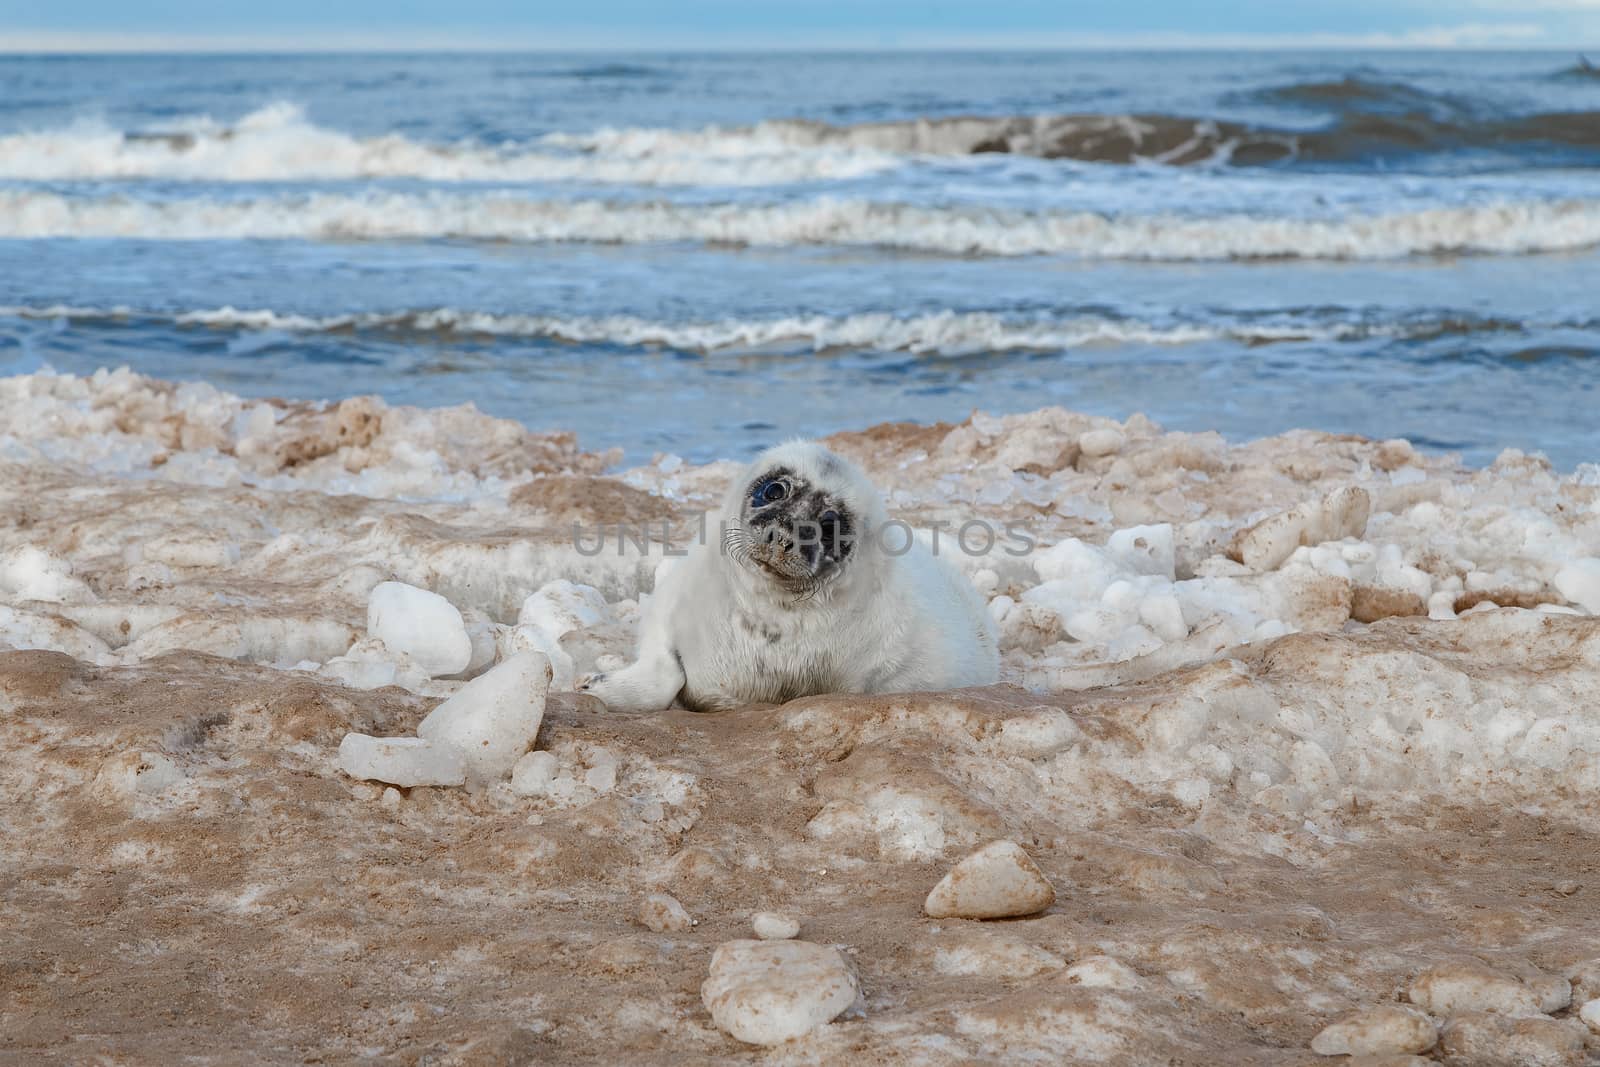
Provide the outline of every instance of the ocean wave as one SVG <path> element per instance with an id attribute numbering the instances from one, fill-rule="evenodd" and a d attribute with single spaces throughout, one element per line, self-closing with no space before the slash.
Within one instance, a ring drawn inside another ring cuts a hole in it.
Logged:
<path id="1" fill-rule="evenodd" d="M 1574 64 L 1557 72 L 1554 77 L 1560 80 L 1577 80 L 1581 81 L 1600 80 L 1600 67 L 1591 62 L 1586 56 L 1580 55 Z"/>
<path id="2" fill-rule="evenodd" d="M 258 199 L 150 201 L 125 197 L 75 198 L 38 190 L 0 191 L 0 238 L 59 238 L 390 240 L 444 238 L 501 241 L 629 244 L 686 242 L 753 247 L 825 246 L 890 248 L 937 254 L 981 256 L 1053 255 L 1071 258 L 1154 261 L 1257 259 L 1372 260 L 1459 254 L 1529 254 L 1587 249 L 1600 245 L 1600 200 L 1504 202 L 1330 219 L 1246 216 L 1107 216 L 1092 212 L 1042 213 L 963 207 L 926 207 L 884 202 L 822 198 L 774 204 L 694 204 L 529 200 L 507 195 L 407 194 L 402 193 L 316 194 Z"/>
<path id="3" fill-rule="evenodd" d="M 1296 134 L 1253 129 L 1237 122 L 1166 115 L 1043 114 L 993 117 L 958 116 L 839 125 L 804 119 L 769 120 L 750 126 L 681 131 L 649 128 L 609 129 L 578 135 L 550 135 L 550 143 L 613 157 L 649 157 L 655 154 L 703 154 L 714 158 L 750 150 L 804 152 L 824 150 L 879 153 L 905 157 L 942 157 L 1002 154 L 1114 164 L 1142 163 L 1180 165 L 1204 162 L 1264 162 L 1298 155 Z"/>
<path id="4" fill-rule="evenodd" d="M 1245 102 L 1285 105 L 1299 109 L 1311 109 L 1321 112 L 1426 116 L 1441 119 L 1489 117 L 1484 105 L 1469 97 L 1429 90 L 1399 81 L 1392 81 L 1357 75 L 1348 75 L 1338 79 L 1290 83 L 1243 92 L 1240 96 Z"/>
<path id="5" fill-rule="evenodd" d="M 836 125 L 804 119 L 771 120 L 748 127 L 683 131 L 626 128 L 551 139 L 581 150 L 620 155 L 668 150 L 722 154 L 738 143 L 781 145 L 795 150 L 829 148 L 923 156 L 955 156 L 994 153 L 1110 164 L 1190 164 L 1357 163 L 1466 150 L 1512 151 L 1533 164 L 1539 148 L 1600 152 L 1600 111 L 1504 114 L 1481 100 L 1353 74 L 1339 79 L 1299 82 L 1251 90 L 1223 100 L 1332 115 L 1331 120 L 1316 128 L 1251 123 L 1217 116 L 1155 113 L 949 116 Z M 1582 62 L 1566 76 L 1589 77 L 1595 69 Z"/>
<path id="6" fill-rule="evenodd" d="M 310 123 L 298 107 L 278 102 L 226 126 L 204 117 L 177 123 L 165 130 L 124 132 L 99 123 L 77 123 L 67 128 L 0 135 L 0 178 L 33 181 L 147 179 L 237 182 L 282 182 L 373 179 L 413 179 L 440 182 L 587 182 L 605 184 L 747 186 L 858 178 L 902 166 L 905 161 L 882 151 L 814 148 L 800 153 L 774 140 L 729 139 L 718 153 L 704 152 L 692 137 L 682 144 L 665 137 L 653 148 L 642 143 L 625 152 L 601 153 L 575 147 L 569 138 L 556 137 L 495 147 L 467 143 L 448 145 L 421 143 L 397 134 L 363 138 Z"/>
<path id="7" fill-rule="evenodd" d="M 781 146 L 794 150 L 834 149 L 920 156 L 1013 155 L 1106 164 L 1225 164 L 1245 166 L 1290 163 L 1362 163 L 1467 150 L 1513 151 L 1535 164 L 1531 150 L 1541 147 L 1600 154 L 1600 112 L 1557 112 L 1517 116 L 1481 116 L 1464 103 L 1410 91 L 1428 99 L 1408 102 L 1404 89 L 1336 81 L 1272 89 L 1278 101 L 1332 106 L 1340 113 L 1330 125 L 1310 130 L 1266 126 L 1216 118 L 1160 114 L 1073 114 L 988 117 L 962 116 L 837 126 L 809 120 L 774 120 L 743 128 L 673 131 L 650 129 L 605 130 L 577 136 L 553 136 L 551 140 L 582 150 L 621 156 L 659 152 L 725 154 L 745 145 Z"/>
<path id="8" fill-rule="evenodd" d="M 666 348 L 687 352 L 864 350 L 950 356 L 1009 351 L 1054 351 L 1096 345 L 1182 345 L 1221 339 L 1254 346 L 1293 341 L 1345 341 L 1379 338 L 1427 339 L 1447 335 L 1515 330 L 1520 326 L 1507 320 L 1454 314 L 1415 315 L 1399 320 L 1372 320 L 1358 312 L 1341 317 L 1318 314 L 1278 313 L 1207 322 L 1155 321 L 1088 313 L 1048 317 L 949 311 L 907 316 L 875 311 L 842 316 L 798 315 L 699 322 L 660 322 L 627 315 L 576 317 L 493 313 L 447 308 L 326 316 L 232 307 L 164 313 L 118 308 L 56 306 L 0 308 L 0 316 L 95 323 L 158 323 L 232 330 L 275 330 L 302 333 L 370 332 L 384 334 L 537 338 L 571 343 Z"/>
<path id="9" fill-rule="evenodd" d="M 1314 130 L 1283 128 L 1212 117 L 1163 114 L 1050 114 L 934 117 L 838 125 L 807 119 L 774 119 L 751 125 L 684 129 L 642 127 L 563 133 L 499 145 L 423 143 L 398 134 L 364 137 L 314 124 L 293 104 L 273 103 L 228 125 L 200 116 L 157 130 L 123 131 L 96 122 L 0 136 L 0 178 L 36 181 L 147 179 L 238 182 L 392 179 L 479 183 L 568 182 L 678 186 L 758 186 L 861 178 L 906 166 L 916 160 L 1001 154 L 1115 165 L 1354 163 L 1466 150 L 1510 151 L 1536 166 L 1540 149 L 1556 150 L 1555 162 L 1571 162 L 1572 154 L 1600 153 L 1600 112 L 1563 112 L 1515 116 L 1479 114 L 1472 104 L 1405 86 L 1351 79 L 1283 86 L 1255 92 L 1253 101 L 1337 112 L 1332 123 Z"/>

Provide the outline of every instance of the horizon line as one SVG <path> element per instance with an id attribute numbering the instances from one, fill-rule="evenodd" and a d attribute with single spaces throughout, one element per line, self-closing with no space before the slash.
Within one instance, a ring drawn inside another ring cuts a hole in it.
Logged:
<path id="1" fill-rule="evenodd" d="M 539 35 L 531 32 L 452 31 L 373 34 L 347 29 L 278 30 L 258 33 L 185 33 L 0 29 L 0 55 L 91 55 L 500 54 L 628 53 L 640 55 L 786 53 L 1039 52 L 1148 52 L 1322 51 L 1583 53 L 1600 49 L 1600 40 L 1587 44 L 1550 40 L 1545 29 L 1532 24 L 1474 24 L 1421 28 L 1400 33 L 1341 33 L 1257 34 L 1253 33 L 1005 34 L 904 34 L 885 31 L 875 35 L 820 35 L 807 41 L 761 34 L 701 36 L 615 40 L 590 32 Z"/>

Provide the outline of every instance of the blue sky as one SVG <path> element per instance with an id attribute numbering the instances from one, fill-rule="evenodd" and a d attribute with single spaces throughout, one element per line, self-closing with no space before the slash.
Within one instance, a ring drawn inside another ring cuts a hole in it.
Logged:
<path id="1" fill-rule="evenodd" d="M 1119 47 L 1575 47 L 1600 43 L 1600 0 L 1053 0 L 564 0 L 455 0 L 445 3 L 434 0 L 279 0 L 246 4 L 232 0 L 0 0 L 0 50 L 164 47 L 292 48 L 405 47 L 603 48 L 768 47 Z"/>

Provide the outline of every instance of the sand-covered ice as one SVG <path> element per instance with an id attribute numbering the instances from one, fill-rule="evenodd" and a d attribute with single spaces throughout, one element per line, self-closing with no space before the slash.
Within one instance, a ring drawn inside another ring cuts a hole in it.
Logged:
<path id="1" fill-rule="evenodd" d="M 987 598 L 1002 635 L 1002 685 L 963 693 L 817 698 L 714 715 L 615 715 L 570 692 L 571 679 L 626 656 L 666 540 L 684 547 L 735 467 L 667 457 L 617 474 L 567 434 L 537 434 L 471 410 L 258 401 L 124 373 L 0 379 L 0 746 L 0 1059 L 153 1063 L 247 1047 L 254 1061 L 813 1060 L 1306 1063 L 1323 1047 L 1380 1047 L 1481 1064 L 1498 1048 L 1560 1064 L 1595 1054 L 1579 1011 L 1600 995 L 1600 602 L 1600 466 L 1561 472 L 1518 452 L 1476 471 L 1407 445 L 1304 432 L 1244 444 L 1050 410 L 939 427 L 882 426 L 833 438 L 884 487 L 892 514 L 939 541 Z M 747 940 L 759 911 L 804 918 L 802 937 L 845 961 L 861 998 L 787 1044 L 761 1053 L 722 1032 L 701 996 L 717 946 Z M 536 737 L 500 730 L 492 769 L 422 764 L 417 742 L 355 742 L 345 761 L 395 759 L 437 786 L 392 787 L 339 769 L 345 735 L 408 739 L 443 700 L 496 690 L 507 666 L 542 658 L 555 678 Z M 927 916 L 928 894 L 959 861 L 995 841 L 1014 842 L 1055 890 L 1042 914 L 996 922 Z"/>

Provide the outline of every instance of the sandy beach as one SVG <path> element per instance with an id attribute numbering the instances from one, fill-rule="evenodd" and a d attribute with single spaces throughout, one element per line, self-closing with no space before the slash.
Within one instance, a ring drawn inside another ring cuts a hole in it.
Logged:
<path id="1" fill-rule="evenodd" d="M 574 676 L 625 660 L 666 545 L 683 544 L 738 466 L 659 455 L 641 466 L 466 408 L 261 400 L 123 371 L 82 377 L 44 372 L 0 380 L 0 948 L 0 1060 L 10 1063 L 1008 1062 L 1303 1064 L 1370 1034 L 1433 1052 L 1361 1063 L 1580 1064 L 1595 1051 L 1578 1009 L 1600 995 L 1596 873 L 1600 844 L 1600 468 L 1562 472 L 1513 449 L 1477 470 L 1405 443 L 1301 431 L 1244 443 L 1052 409 L 931 426 L 866 425 L 828 440 L 871 473 L 897 518 L 926 532 L 978 519 L 1027 529 L 1031 551 L 950 554 L 984 596 L 1001 635 L 1001 684 L 962 692 L 820 697 L 711 715 L 614 713 L 571 689 Z M 346 733 L 405 737 L 442 700 L 523 648 L 547 653 L 555 675 L 530 763 L 487 785 L 398 788 L 344 774 L 337 755 Z M 762 910 L 797 919 L 801 940 L 838 949 L 860 993 L 835 1021 L 772 1050 L 732 1040 L 713 1023 L 700 989 L 717 946 L 749 937 Z M 923 899 L 957 861 L 996 839 L 1018 843 L 1054 887 L 1055 903 L 1032 917 L 995 921 L 927 917 Z M 369 633 L 369 600 L 382 582 L 406 583 L 447 599 L 474 651 L 467 670 L 447 678 Z M 624 540 L 582 551 L 573 532 L 621 525 L 654 530 L 647 552 Z"/>

